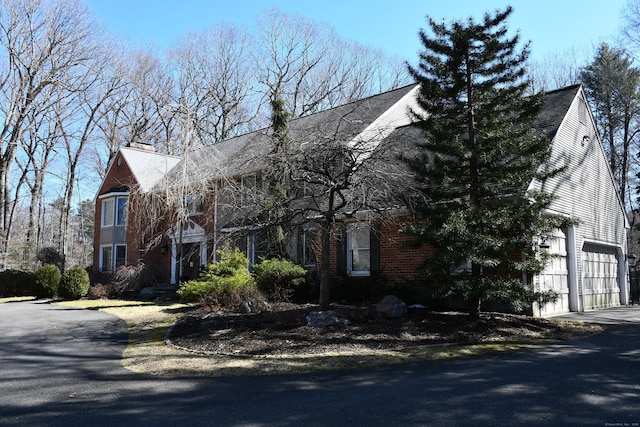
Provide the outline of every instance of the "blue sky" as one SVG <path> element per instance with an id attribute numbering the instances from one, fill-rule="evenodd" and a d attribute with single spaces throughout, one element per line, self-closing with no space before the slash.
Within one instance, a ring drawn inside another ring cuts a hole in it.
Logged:
<path id="1" fill-rule="evenodd" d="M 581 52 L 592 52 L 592 47 L 604 41 L 611 42 L 621 26 L 621 11 L 627 0 L 398 0 L 394 1 L 370 0 L 325 0 L 321 1 L 289 0 L 267 1 L 249 0 L 86 0 L 88 5 L 109 30 L 121 34 L 133 44 L 154 44 L 162 49 L 177 41 L 190 32 L 196 32 L 223 22 L 251 28 L 257 16 L 263 11 L 273 6 L 285 12 L 298 14 L 313 20 L 329 24 L 342 36 L 379 49 L 390 55 L 396 55 L 415 63 L 420 46 L 417 31 L 426 26 L 426 15 L 447 21 L 470 17 L 481 18 L 485 12 L 504 8 L 510 3 L 515 9 L 509 22 L 512 30 L 519 30 L 522 39 L 531 41 L 532 58 L 541 58 L 548 53 L 565 53 L 571 49 Z"/>

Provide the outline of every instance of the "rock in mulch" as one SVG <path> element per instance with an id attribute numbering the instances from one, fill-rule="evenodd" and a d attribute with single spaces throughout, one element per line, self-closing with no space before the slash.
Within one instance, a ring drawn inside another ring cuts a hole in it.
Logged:
<path id="1" fill-rule="evenodd" d="M 242 314 L 259 313 L 269 311 L 271 311 L 271 306 L 267 302 L 260 300 L 255 299 L 251 299 L 241 303 L 238 307 L 237 311 Z"/>
<path id="2" fill-rule="evenodd" d="M 403 301 L 396 297 L 392 295 L 386 295 L 376 306 L 376 311 L 385 317 L 392 318 L 398 318 L 404 316 L 407 312 L 407 306 Z"/>
<path id="3" fill-rule="evenodd" d="M 322 328 L 330 326 L 345 326 L 347 323 L 347 319 L 338 315 L 336 311 L 330 310 L 325 311 L 313 311 L 309 313 L 306 317 L 307 321 L 307 326 L 315 328 Z"/>

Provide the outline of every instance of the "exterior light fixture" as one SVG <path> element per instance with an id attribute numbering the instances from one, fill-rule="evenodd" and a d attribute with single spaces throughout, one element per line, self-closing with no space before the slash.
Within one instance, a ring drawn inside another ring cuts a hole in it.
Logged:
<path id="1" fill-rule="evenodd" d="M 588 135 L 584 135 L 582 139 L 581 146 L 584 147 L 586 143 L 590 140 L 590 137 Z"/>

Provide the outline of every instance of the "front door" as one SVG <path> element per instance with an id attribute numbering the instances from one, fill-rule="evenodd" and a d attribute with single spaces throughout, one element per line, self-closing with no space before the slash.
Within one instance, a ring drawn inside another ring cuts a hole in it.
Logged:
<path id="1" fill-rule="evenodd" d="M 198 278 L 201 270 L 201 266 L 200 243 L 187 243 L 183 245 L 183 253 L 182 260 L 178 256 L 176 261 L 177 265 L 176 270 L 179 274 L 181 270 L 182 274 L 180 278 L 182 282 Z M 180 262 L 182 262 L 182 271 L 180 268 Z"/>

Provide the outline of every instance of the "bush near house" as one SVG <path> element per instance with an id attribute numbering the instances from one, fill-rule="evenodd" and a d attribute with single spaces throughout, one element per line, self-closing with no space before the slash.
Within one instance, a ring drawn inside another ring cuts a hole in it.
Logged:
<path id="1" fill-rule="evenodd" d="M 198 279 L 188 281 L 181 284 L 177 292 L 178 296 L 186 302 L 197 302 L 211 308 L 230 308 L 247 299 L 259 297 L 260 294 L 256 287 L 255 281 L 247 267 L 249 263 L 247 257 L 238 249 L 226 248 L 218 251 L 219 261 L 208 264 Z"/>
<path id="2" fill-rule="evenodd" d="M 259 264 L 253 266 L 258 289 L 266 295 L 269 300 L 276 302 L 289 302 L 297 287 L 305 283 L 307 272 L 303 267 L 287 259 L 276 258 L 264 260 Z"/>
<path id="3" fill-rule="evenodd" d="M 34 274 L 34 286 L 33 290 L 36 297 L 39 298 L 53 298 L 58 296 L 58 289 L 61 276 L 60 270 L 54 265 L 44 265 L 38 268 Z"/>
<path id="4" fill-rule="evenodd" d="M 63 273 L 60 280 L 58 292 L 62 298 L 72 300 L 79 299 L 87 295 L 90 285 L 89 275 L 86 270 L 80 267 L 72 267 Z"/>
<path id="5" fill-rule="evenodd" d="M 17 270 L 8 269 L 6 270 L 0 271 L 0 297 L 9 297 L 30 295 L 32 291 L 34 277 L 33 273 Z"/>

